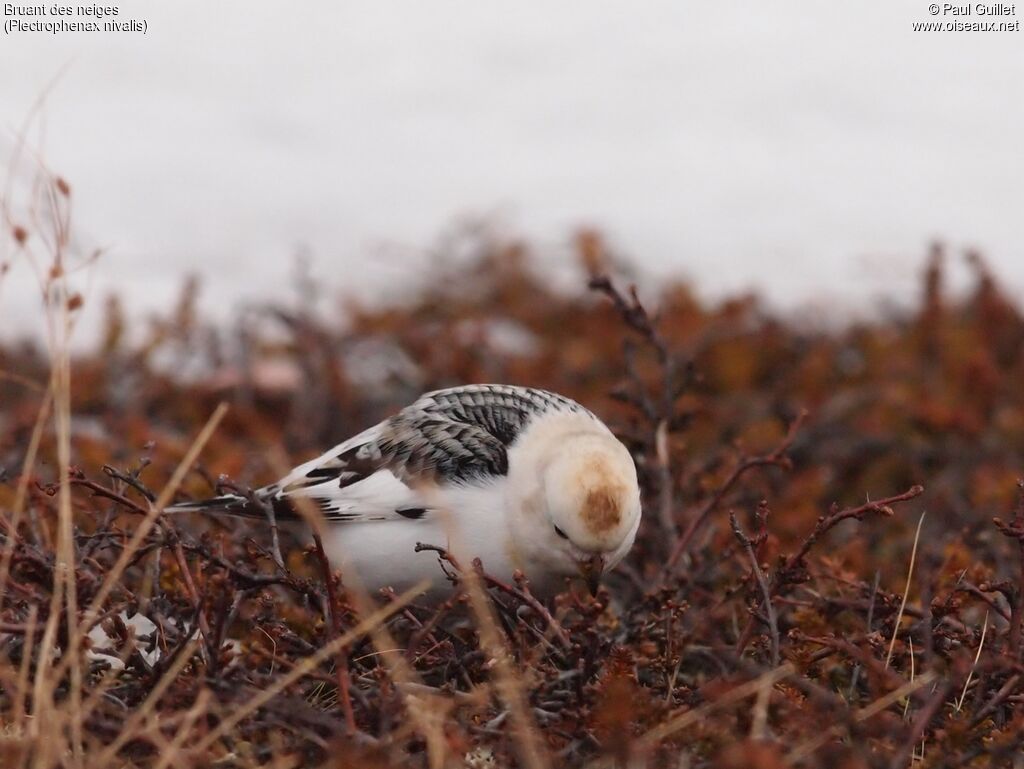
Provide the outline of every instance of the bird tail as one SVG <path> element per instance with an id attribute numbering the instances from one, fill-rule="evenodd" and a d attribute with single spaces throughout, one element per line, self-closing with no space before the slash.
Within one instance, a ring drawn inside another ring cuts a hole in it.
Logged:
<path id="1" fill-rule="evenodd" d="M 165 508 L 165 513 L 186 513 L 201 512 L 216 515 L 224 515 L 240 517 L 261 518 L 265 517 L 263 510 L 257 505 L 252 504 L 247 498 L 237 495 L 224 495 L 207 499 L 176 503 Z"/>

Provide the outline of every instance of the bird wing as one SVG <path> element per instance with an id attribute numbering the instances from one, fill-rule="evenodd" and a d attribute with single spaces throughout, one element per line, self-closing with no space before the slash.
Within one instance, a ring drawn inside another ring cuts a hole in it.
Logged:
<path id="1" fill-rule="evenodd" d="M 299 498 L 306 498 L 316 505 L 329 521 L 357 521 L 422 518 L 429 510 L 427 491 L 458 484 L 481 483 L 507 472 L 507 445 L 482 427 L 453 420 L 441 414 L 411 407 L 293 471 L 283 479 L 264 491 L 275 506 L 293 514 Z"/>
<path id="2" fill-rule="evenodd" d="M 538 389 L 496 384 L 475 384 L 435 391 L 424 395 L 410 407 L 434 414 L 439 414 L 458 422 L 478 426 L 507 445 L 511 445 L 526 426 L 535 417 L 551 411 L 576 412 L 594 416 L 575 401 L 553 393 Z"/>
<path id="3" fill-rule="evenodd" d="M 503 385 L 470 385 L 428 393 L 399 413 L 300 466 L 279 481 L 257 492 L 258 497 L 272 505 L 278 517 L 295 518 L 304 498 L 317 507 L 327 520 L 342 522 L 422 518 L 429 513 L 436 490 L 459 485 L 482 485 L 508 473 L 508 449 L 532 418 L 551 410 L 588 412 L 575 402 L 547 391 Z M 257 514 L 250 503 L 235 496 L 189 504 L 189 509 L 220 509 L 229 513 L 245 515 Z"/>

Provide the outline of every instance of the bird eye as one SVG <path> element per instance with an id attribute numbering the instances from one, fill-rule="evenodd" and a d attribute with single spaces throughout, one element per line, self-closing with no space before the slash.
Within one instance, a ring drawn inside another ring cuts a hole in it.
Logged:
<path id="1" fill-rule="evenodd" d="M 555 532 L 561 539 L 568 539 L 568 535 L 560 528 L 557 525 L 553 527 Z"/>

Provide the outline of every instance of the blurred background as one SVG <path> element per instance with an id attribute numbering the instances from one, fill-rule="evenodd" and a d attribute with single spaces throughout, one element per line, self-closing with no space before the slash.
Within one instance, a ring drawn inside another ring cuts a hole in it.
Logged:
<path id="1" fill-rule="evenodd" d="M 31 182 L 30 163 L 13 164 L 18 136 L 73 188 L 75 233 L 83 253 L 105 250 L 86 287 L 87 296 L 119 292 L 130 314 L 173 304 L 185 273 L 201 276 L 203 312 L 224 319 L 242 296 L 274 298 L 303 253 L 324 290 L 372 300 L 421 283 L 439 257 L 459 258 L 456 232 L 478 225 L 527 239 L 546 268 L 569 264 L 576 228 L 595 226 L 641 275 L 689 277 L 701 296 L 715 298 L 754 287 L 778 310 L 817 308 L 819 316 L 842 317 L 868 309 L 879 295 L 912 301 L 928 242 L 980 249 L 1010 289 L 1024 288 L 1020 211 L 1024 196 L 1022 34 L 912 32 L 911 23 L 930 20 L 925 2 L 702 4 L 651 0 L 641 8 L 591 1 L 497 7 L 453 0 L 419 3 L 133 1 L 120 4 L 120 19 L 146 19 L 148 34 L 21 33 L 0 41 L 0 155 L 11 201 Z M 36 330 L 41 318 L 36 276 L 8 252 L 11 268 L 0 284 L 4 334 Z M 954 260 L 948 278 L 954 288 L 965 281 L 962 266 Z M 86 303 L 83 324 L 96 324 L 98 302 Z"/>

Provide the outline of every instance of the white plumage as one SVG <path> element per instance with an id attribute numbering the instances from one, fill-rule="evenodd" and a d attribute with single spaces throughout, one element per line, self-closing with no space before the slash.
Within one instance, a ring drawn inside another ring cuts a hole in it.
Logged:
<path id="1" fill-rule="evenodd" d="M 447 580 L 434 552 L 415 552 L 417 543 L 441 546 L 461 559 L 481 558 L 485 571 L 506 581 L 521 569 L 540 595 L 558 591 L 567 577 L 582 576 L 595 588 L 601 574 L 616 565 L 632 546 L 640 520 L 640 498 L 635 466 L 629 452 L 597 417 L 574 401 L 546 391 L 502 385 L 471 385 L 428 393 L 397 414 L 293 470 L 278 482 L 256 492 L 259 499 L 273 508 L 279 520 L 299 518 L 303 505 L 320 511 L 326 520 L 324 546 L 333 565 L 371 589 L 390 586 L 400 591 L 428 578 L 438 588 Z M 176 505 L 169 509 L 264 517 L 265 512 L 242 497 L 228 496 Z"/>

